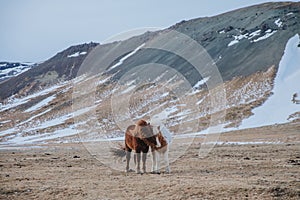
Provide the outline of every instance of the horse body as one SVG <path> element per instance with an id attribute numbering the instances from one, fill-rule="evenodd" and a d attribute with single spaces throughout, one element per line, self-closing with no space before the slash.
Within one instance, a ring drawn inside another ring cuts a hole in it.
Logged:
<path id="1" fill-rule="evenodd" d="M 152 173 L 160 173 L 160 162 L 161 162 L 160 158 L 163 157 L 166 165 L 165 171 L 167 172 L 165 173 L 169 173 L 171 172 L 169 164 L 169 160 L 168 156 L 169 152 L 169 146 L 171 142 L 171 135 L 169 131 L 164 125 L 161 125 L 157 127 L 158 131 L 159 131 L 157 139 L 160 144 L 160 147 L 155 149 L 152 152 Z"/>
<path id="2" fill-rule="evenodd" d="M 149 146 L 151 146 L 152 151 L 157 148 L 157 141 L 156 137 L 153 132 L 153 127 L 145 121 L 143 120 L 139 120 L 136 125 L 132 125 L 127 128 L 125 135 L 125 140 L 126 162 L 126 172 L 129 172 L 129 165 L 132 149 L 134 152 L 134 159 L 136 166 L 136 173 L 141 173 L 140 166 L 141 154 L 142 156 L 142 161 L 143 167 L 142 165 L 143 173 L 147 172 L 146 171 L 146 160 L 147 154 L 149 150 Z"/>

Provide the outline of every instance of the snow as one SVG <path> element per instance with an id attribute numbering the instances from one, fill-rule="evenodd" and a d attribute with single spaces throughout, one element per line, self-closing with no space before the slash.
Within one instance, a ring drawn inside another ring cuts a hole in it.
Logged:
<path id="1" fill-rule="evenodd" d="M 238 43 L 240 40 L 245 39 L 252 40 L 253 38 L 261 35 L 261 30 L 257 30 L 253 32 L 249 34 L 250 33 L 247 33 L 243 35 L 239 35 L 237 36 L 233 35 L 234 39 L 234 40 L 230 42 L 227 46 L 229 47 L 234 45 Z M 250 42 L 256 42 L 267 39 L 268 38 L 277 32 L 277 30 L 267 29 L 269 30 L 265 31 L 266 34 Z"/>
<path id="2" fill-rule="evenodd" d="M 24 121 L 17 125 L 22 125 L 31 121 L 36 118 L 41 116 L 47 113 L 53 109 L 50 109 L 52 108 L 48 109 L 36 115 L 35 115 Z"/>
<path id="3" fill-rule="evenodd" d="M 249 34 L 250 33 L 247 33 L 243 35 L 236 35 L 238 36 L 233 35 L 234 39 L 234 40 L 230 42 L 227 46 L 229 47 L 234 45 L 238 43 L 243 39 L 245 39 L 252 40 L 253 38 L 261 35 L 261 30 L 257 30 L 253 32 Z M 266 34 L 250 42 L 257 42 L 268 38 L 277 32 L 277 30 L 267 29 L 269 30 L 265 31 Z M 278 26 L 281 23 L 283 23 L 278 21 Z"/>
<path id="4" fill-rule="evenodd" d="M 228 47 L 233 46 L 233 45 L 238 43 L 240 41 L 236 40 L 231 41 L 228 45 Z"/>
<path id="5" fill-rule="evenodd" d="M 207 82 L 210 78 L 211 77 L 208 77 L 204 78 L 198 82 L 193 86 L 193 89 L 199 88 L 199 87 Z"/>
<path id="6" fill-rule="evenodd" d="M 275 78 L 275 82 L 273 90 L 272 89 L 273 94 L 263 105 L 253 110 L 254 115 L 249 118 L 244 120 L 239 128 L 240 129 L 250 128 L 283 123 L 288 123 L 288 116 L 300 110 L 300 104 L 293 104 L 291 101 L 292 95 L 295 93 L 300 93 L 300 69 L 299 65 L 300 61 L 300 48 L 296 46 L 299 44 L 299 36 L 298 34 L 288 40 L 284 54 L 279 64 L 278 72 Z"/>
<path id="7" fill-rule="evenodd" d="M 200 105 L 204 100 L 206 98 L 203 98 L 199 100 L 196 104 L 196 105 Z"/>
<path id="8" fill-rule="evenodd" d="M 12 121 L 10 120 L 6 120 L 4 121 L 0 121 L 0 124 L 4 124 Z"/>
<path id="9" fill-rule="evenodd" d="M 178 111 L 178 110 L 177 106 L 171 106 L 173 107 L 169 107 L 159 113 L 156 114 L 152 116 L 151 120 L 150 121 L 151 124 L 158 125 L 161 123 L 165 122 L 168 118 L 169 115 Z"/>
<path id="10" fill-rule="evenodd" d="M 16 129 L 17 128 L 11 128 L 4 131 L 1 131 L 0 134 L 0 136 L 3 136 L 8 135 L 14 133 L 15 133 Z"/>
<path id="11" fill-rule="evenodd" d="M 36 111 L 45 106 L 49 104 L 48 103 L 52 101 L 52 100 L 56 98 L 56 95 L 51 95 L 53 96 L 50 96 L 44 99 L 38 103 L 24 111 L 27 112 L 32 112 Z"/>
<path id="12" fill-rule="evenodd" d="M 110 80 L 111 78 L 111 76 L 110 76 L 108 77 L 107 77 L 98 81 L 96 84 L 96 86 L 101 85 Z"/>
<path id="13" fill-rule="evenodd" d="M 144 42 L 143 44 L 139 46 L 134 50 L 130 53 L 125 56 L 118 61 L 120 62 L 118 62 L 114 65 L 112 67 L 111 66 L 109 70 L 113 69 L 121 65 L 121 63 L 122 65 L 124 61 L 133 55 L 146 44 Z"/>
<path id="14" fill-rule="evenodd" d="M 19 66 L 18 66 L 5 69 L 1 70 L 0 68 L 0 76 L 1 76 L 0 81 L 5 79 L 8 78 L 20 75 L 20 74 L 25 72 L 32 68 L 33 63 L 32 65 L 31 63 L 29 64 L 22 64 L 21 62 Z M 5 67 L 6 65 L 7 64 L 3 64 L 2 63 L 0 67 Z"/>
<path id="15" fill-rule="evenodd" d="M 247 36 L 247 34 L 243 35 L 233 36 L 235 39 L 228 44 L 228 47 L 232 46 L 232 45 L 236 44 L 241 40 L 245 38 L 249 38 Z"/>
<path id="16" fill-rule="evenodd" d="M 66 122 L 64 121 L 71 119 L 72 117 L 76 117 L 88 112 L 94 109 L 95 109 L 96 106 L 93 106 L 85 108 L 75 111 L 75 112 L 64 115 L 51 120 L 45 121 L 40 124 L 37 126 L 27 129 L 25 130 L 28 131 L 32 131 L 52 127 L 63 124 Z"/>
<path id="17" fill-rule="evenodd" d="M 133 90 L 133 89 L 137 86 L 133 85 L 127 88 L 123 91 L 122 90 L 121 94 L 125 94 Z"/>
<path id="18" fill-rule="evenodd" d="M 288 13 L 285 15 L 288 16 L 295 14 L 292 12 Z"/>
<path id="19" fill-rule="evenodd" d="M 247 39 L 251 39 L 250 40 L 255 37 L 260 35 L 261 31 L 262 30 L 258 30 L 256 31 L 255 31 L 249 34 L 250 37 Z"/>
<path id="20" fill-rule="evenodd" d="M 271 32 L 269 32 L 270 28 L 268 31 L 267 30 L 265 35 L 254 40 L 252 41 L 255 42 L 256 42 L 267 39 L 268 38 L 277 32 L 276 30 L 275 30 Z"/>
<path id="21" fill-rule="evenodd" d="M 282 23 L 280 18 L 278 19 L 274 22 L 279 28 L 281 27 L 283 23 Z"/>
<path id="22" fill-rule="evenodd" d="M 57 130 L 51 133 L 45 133 L 40 135 L 22 136 L 21 134 L 17 134 L 17 136 L 11 139 L 7 142 L 5 143 L 12 144 L 22 145 L 27 144 L 31 144 L 39 142 L 39 143 L 44 142 L 48 140 L 62 138 L 60 137 L 65 137 L 73 135 L 78 134 L 78 130 L 70 127 L 68 127 L 63 129 Z"/>
<path id="23" fill-rule="evenodd" d="M 64 82 L 63 84 L 54 85 L 54 86 L 48 88 L 27 96 L 22 98 L 14 98 L 12 97 L 7 104 L 3 105 L 3 103 L 0 108 L 0 112 L 2 112 L 9 109 L 13 108 L 26 103 L 31 99 L 45 95 L 46 95 L 64 86 Z"/>
<path id="24" fill-rule="evenodd" d="M 166 92 L 162 94 L 161 97 L 162 98 L 167 97 L 169 94 L 169 92 Z"/>
<path id="25" fill-rule="evenodd" d="M 77 52 L 73 54 L 66 56 L 69 58 L 76 57 L 87 54 L 87 52 Z"/>

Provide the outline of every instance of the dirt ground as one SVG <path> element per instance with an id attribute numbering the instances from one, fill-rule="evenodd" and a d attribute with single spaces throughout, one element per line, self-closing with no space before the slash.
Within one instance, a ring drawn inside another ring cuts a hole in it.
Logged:
<path id="1" fill-rule="evenodd" d="M 180 158 L 171 163 L 171 174 L 163 173 L 159 175 L 147 173 L 142 175 L 114 170 L 101 163 L 81 144 L 61 144 L 45 145 L 32 148 L 24 147 L 0 150 L 0 199 L 300 199 L 300 124 L 290 124 L 225 133 L 221 135 L 219 142 L 205 158 L 199 158 L 198 153 L 203 138 L 196 138 Z M 242 144 L 232 142 L 247 142 Z M 146 160 L 151 164 L 151 159 Z"/>

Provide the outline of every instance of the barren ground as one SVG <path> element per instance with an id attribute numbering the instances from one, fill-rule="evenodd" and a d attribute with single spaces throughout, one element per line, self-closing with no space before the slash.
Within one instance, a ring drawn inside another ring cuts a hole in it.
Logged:
<path id="1" fill-rule="evenodd" d="M 194 142 L 181 157 L 171 164 L 172 173 L 156 175 L 150 173 L 139 175 L 132 173 L 126 174 L 120 171 L 110 169 L 92 156 L 82 144 L 64 144 L 46 145 L 36 148 L 21 147 L 16 149 L 0 149 L 0 199 L 300 199 L 300 124 L 288 124 L 277 126 L 260 128 L 226 133 L 222 134 L 220 141 L 227 142 L 249 142 L 262 141 L 271 143 L 253 143 L 241 145 L 227 143 L 215 146 L 208 157 L 200 159 L 198 153 L 202 138 L 196 138 Z"/>

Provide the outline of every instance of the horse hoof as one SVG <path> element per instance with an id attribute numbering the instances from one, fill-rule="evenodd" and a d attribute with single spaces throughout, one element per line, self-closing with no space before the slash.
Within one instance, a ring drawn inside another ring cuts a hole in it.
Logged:
<path id="1" fill-rule="evenodd" d="M 152 171 L 149 173 L 154 174 L 160 174 L 160 172 L 156 171 Z"/>

